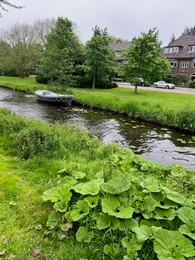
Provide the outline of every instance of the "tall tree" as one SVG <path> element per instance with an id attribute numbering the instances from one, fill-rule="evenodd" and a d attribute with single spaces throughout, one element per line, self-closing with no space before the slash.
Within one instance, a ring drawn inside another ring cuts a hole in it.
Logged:
<path id="1" fill-rule="evenodd" d="M 45 45 L 45 49 L 41 68 L 39 72 L 46 77 L 51 81 L 55 82 L 61 85 L 69 86 L 74 86 L 76 81 L 75 71 L 81 55 L 81 46 L 78 38 L 73 30 L 73 23 L 66 18 L 58 18 L 55 26 L 47 37 L 47 41 Z"/>
<path id="2" fill-rule="evenodd" d="M 124 51 L 124 55 L 128 58 L 128 64 L 124 64 L 126 73 L 130 81 L 134 81 L 135 85 L 135 93 L 137 93 L 138 83 L 138 78 L 144 78 L 144 80 L 150 82 L 161 79 L 169 72 L 170 68 L 170 64 L 166 59 L 161 56 L 163 49 L 161 46 L 162 43 L 158 40 L 158 32 L 155 28 L 149 30 L 148 33 L 141 33 L 141 37 L 135 37 L 132 41 L 131 45 L 128 49 Z"/>
<path id="3" fill-rule="evenodd" d="M 9 53 L 9 59 L 6 56 L 6 60 L 10 61 L 10 68 L 14 69 L 18 76 L 24 77 L 30 75 L 28 74 L 35 73 L 35 71 L 37 66 L 40 61 L 41 56 L 42 48 L 41 44 L 38 39 L 33 26 L 26 24 L 16 24 L 9 29 L 1 33 L 1 40 L 8 43 L 10 45 L 11 49 Z"/>
<path id="4" fill-rule="evenodd" d="M 116 70 L 116 64 L 114 58 L 114 53 L 110 46 L 111 39 L 108 34 L 106 29 L 102 30 L 98 27 L 96 26 L 94 30 L 94 34 L 91 39 L 91 40 L 87 42 L 86 47 L 86 51 L 85 70 L 87 75 L 89 79 L 91 79 L 93 89 L 99 84 L 104 84 L 111 82 Z"/>

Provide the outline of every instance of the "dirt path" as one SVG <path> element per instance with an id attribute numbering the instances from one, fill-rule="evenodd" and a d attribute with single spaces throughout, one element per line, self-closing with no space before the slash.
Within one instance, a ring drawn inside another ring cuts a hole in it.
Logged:
<path id="1" fill-rule="evenodd" d="M 157 88 L 152 87 L 154 86 L 146 87 L 138 86 L 138 89 L 152 90 L 155 91 L 170 92 L 184 94 L 194 94 L 195 96 L 195 89 L 187 88 L 182 88 L 176 87 L 175 89 L 171 89 Z M 126 88 L 134 88 L 134 86 L 133 86 L 129 83 L 117 82 L 119 83 L 117 83 L 119 87 Z"/>

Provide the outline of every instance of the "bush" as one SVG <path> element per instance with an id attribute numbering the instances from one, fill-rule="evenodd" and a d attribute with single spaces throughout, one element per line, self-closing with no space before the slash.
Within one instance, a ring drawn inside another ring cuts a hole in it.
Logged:
<path id="1" fill-rule="evenodd" d="M 95 88 L 104 89 L 109 89 L 118 87 L 118 85 L 114 82 L 111 81 L 103 82 L 97 80 L 96 83 L 96 84 Z M 92 88 L 92 81 L 84 77 L 78 80 L 78 84 L 77 87 L 82 88 Z"/>
<path id="2" fill-rule="evenodd" d="M 39 83 L 44 84 L 48 84 L 49 80 L 46 76 L 41 73 L 39 73 L 36 77 L 36 81 Z"/>
<path id="3" fill-rule="evenodd" d="M 188 84 L 189 80 L 189 76 L 183 74 L 179 74 L 180 73 L 176 74 L 173 74 L 167 75 L 167 82 L 169 82 L 173 83 L 177 86 L 183 84 L 181 85 L 185 84 L 184 85 Z"/>
<path id="4" fill-rule="evenodd" d="M 190 88 L 195 88 L 195 80 L 194 80 L 190 82 L 189 85 Z"/>
<path id="5" fill-rule="evenodd" d="M 52 156 L 56 155 L 60 156 L 60 153 L 63 157 L 63 151 L 64 153 L 63 147 L 60 141 L 60 139 L 58 135 L 54 135 L 53 132 L 52 128 L 45 127 L 43 124 L 36 123 L 28 127 L 23 130 L 17 135 L 18 153 L 20 157 L 24 159 L 28 159 L 34 157 L 38 155 Z"/>

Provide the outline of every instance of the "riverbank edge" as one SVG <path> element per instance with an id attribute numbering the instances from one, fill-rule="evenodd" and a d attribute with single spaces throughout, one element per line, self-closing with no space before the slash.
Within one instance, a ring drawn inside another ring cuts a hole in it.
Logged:
<path id="1" fill-rule="evenodd" d="M 186 128 L 182 128 L 178 126 L 171 125 L 154 120 L 153 119 L 145 118 L 144 117 L 131 115 L 131 113 L 129 112 L 121 111 L 111 108 L 105 108 L 107 109 L 98 106 L 80 102 L 79 100 L 74 100 L 73 102 L 77 105 L 78 105 L 92 109 L 98 110 L 101 111 L 105 111 L 113 113 L 113 114 L 125 116 L 129 118 L 136 119 L 144 122 L 153 124 L 157 126 L 160 126 L 172 129 L 182 133 L 193 134 L 191 135 L 195 134 L 195 130 L 188 129 Z"/>
<path id="2" fill-rule="evenodd" d="M 88 104 L 87 102 L 79 100 L 78 98 L 74 98 L 73 103 L 74 104 L 80 106 L 85 107 L 96 110 L 109 112 L 113 114 L 125 116 L 129 118 L 140 120 L 145 122 L 150 123 L 155 125 L 164 127 L 175 130 L 179 132 L 194 135 L 195 133 L 195 129 L 184 128 L 179 126 L 167 124 L 160 121 L 156 120 L 152 118 L 148 118 L 141 116 L 134 115 L 133 113 L 129 112 L 125 112 L 125 111 L 107 107 L 108 108 L 104 108 L 95 104 Z M 29 89 L 22 89 L 21 86 L 8 86 L 10 85 L 0 83 L 0 87 L 1 87 L 14 90 L 16 91 L 20 91 L 29 94 L 34 94 L 35 91 L 33 89 L 33 91 Z"/>

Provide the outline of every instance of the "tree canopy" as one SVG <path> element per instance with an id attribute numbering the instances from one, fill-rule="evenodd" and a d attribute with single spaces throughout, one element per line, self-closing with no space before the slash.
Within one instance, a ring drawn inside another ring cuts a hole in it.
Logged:
<path id="1" fill-rule="evenodd" d="M 114 58 L 114 53 L 110 46 L 111 39 L 108 34 L 107 29 L 103 30 L 96 26 L 94 30 L 93 29 L 94 33 L 90 41 L 87 42 L 86 46 L 85 69 L 87 77 L 89 78 L 92 83 L 92 87 L 95 88 L 96 85 L 101 84 L 106 84 L 111 82 L 114 75 L 116 66 Z"/>
<path id="2" fill-rule="evenodd" d="M 78 38 L 73 30 L 73 23 L 66 18 L 58 18 L 55 26 L 52 30 L 48 35 L 44 50 L 44 54 L 42 62 L 42 65 L 40 69 L 40 73 L 50 81 L 54 82 L 58 84 L 70 87 L 70 86 L 74 86 L 76 81 L 76 77 L 75 73 L 76 67 L 79 62 L 81 58 L 82 53 L 81 49 L 81 45 Z"/>
<path id="3" fill-rule="evenodd" d="M 40 61 L 43 51 L 43 46 L 47 35 L 55 24 L 55 19 L 46 19 L 42 20 L 37 20 L 31 25 L 23 23 L 24 24 L 16 24 L 6 30 L 0 30 L 0 42 L 1 40 L 0 49 L 0 72 L 4 75 L 17 75 L 23 77 L 27 76 L 30 74 L 35 74 L 37 68 L 40 63 Z"/>
<path id="4" fill-rule="evenodd" d="M 124 53 L 128 60 L 128 64 L 124 64 L 124 68 L 127 76 L 129 80 L 134 81 L 135 85 L 135 93 L 137 93 L 137 86 L 138 82 L 137 79 L 142 78 L 146 81 L 150 82 L 162 79 L 168 73 L 170 69 L 170 65 L 168 61 L 161 56 L 163 49 L 161 46 L 161 42 L 158 39 L 158 32 L 155 28 L 149 30 L 147 34 L 142 32 L 140 37 L 134 37 L 130 46 Z"/>

